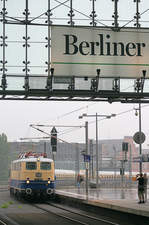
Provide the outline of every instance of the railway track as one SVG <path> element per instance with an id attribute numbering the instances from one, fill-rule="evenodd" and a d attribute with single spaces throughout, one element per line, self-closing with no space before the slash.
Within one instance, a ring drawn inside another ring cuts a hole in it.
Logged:
<path id="1" fill-rule="evenodd" d="M 119 225 L 118 223 L 114 223 L 114 222 L 97 217 L 93 216 L 87 215 L 87 212 L 79 212 L 75 210 L 71 210 L 67 208 L 65 208 L 59 205 L 51 203 L 47 203 L 45 204 L 34 204 L 34 208 L 35 207 L 39 209 L 45 211 L 43 212 L 51 213 L 66 220 L 68 220 L 72 222 L 70 223 L 77 225 L 75 224 L 88 225 L 97 225 L 95 224 L 102 225 Z"/>
<path id="2" fill-rule="evenodd" d="M 3 215 L 1 219 L 0 217 L 0 225 L 22 225 L 18 223 L 12 219 L 5 215 Z"/>
<path id="3" fill-rule="evenodd" d="M 6 223 L 2 220 L 0 218 L 0 224 L 3 225 L 7 225 L 7 223 Z"/>

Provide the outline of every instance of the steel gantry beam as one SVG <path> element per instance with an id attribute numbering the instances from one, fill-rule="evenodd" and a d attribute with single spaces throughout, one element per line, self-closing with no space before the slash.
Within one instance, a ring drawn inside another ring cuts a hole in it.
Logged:
<path id="1" fill-rule="evenodd" d="M 51 54 L 51 28 L 54 24 L 54 20 L 53 13 L 55 9 L 62 6 L 67 8 L 69 10 L 67 15 L 68 25 L 70 27 L 78 27 L 75 25 L 76 19 L 76 14 L 83 16 L 89 21 L 89 26 L 97 29 L 99 24 L 103 26 L 110 28 L 113 32 L 118 32 L 122 29 L 119 24 L 119 13 L 118 9 L 121 1 L 115 0 L 111 0 L 114 5 L 112 14 L 113 20 L 112 26 L 104 25 L 101 20 L 98 19 L 97 2 L 96 0 L 87 0 L 91 2 L 91 13 L 88 15 L 74 8 L 75 1 L 71 0 L 53 0 L 57 4 L 52 8 L 52 0 L 47 0 L 47 10 L 40 15 L 31 17 L 29 7 L 30 9 L 30 0 L 24 0 L 25 8 L 22 17 L 10 16 L 8 11 L 7 13 L 7 5 L 10 0 L 1 0 L 0 24 L 2 33 L 0 37 L 0 44 L 2 51 L 2 57 L 0 60 L 0 76 L 1 80 L 0 91 L 0 100 L 19 100 L 62 101 L 101 101 L 129 103 L 149 103 L 149 91 L 144 91 L 144 83 L 149 80 L 145 76 L 134 79 L 134 90 L 129 92 L 124 92 L 121 87 L 123 79 L 119 77 L 108 78 L 99 76 L 101 68 L 97 68 L 97 76 L 92 77 L 87 77 L 87 76 L 79 78 L 80 83 L 84 82 L 84 80 L 89 80 L 89 85 L 88 89 L 82 88 L 82 87 L 78 90 L 76 86 L 76 79 L 78 79 L 78 75 L 72 77 L 64 75 L 60 77 L 56 77 L 54 74 L 54 69 L 52 65 Z M 31 44 L 29 33 L 31 26 L 44 26 L 47 32 L 46 41 L 47 54 L 44 69 L 45 67 L 45 74 L 33 74 L 31 70 L 29 48 Z M 22 74 L 18 73 L 13 74 L 7 60 L 6 48 L 9 43 L 6 30 L 7 25 L 19 25 L 24 26 L 24 34 L 22 43 L 24 48 L 24 59 L 22 59 Z M 141 15 L 139 9 L 140 0 L 132 0 L 136 5 L 136 12 L 134 17 L 131 21 L 135 21 L 134 26 L 138 29 L 140 29 L 141 23 L 140 19 Z M 9 78 L 14 78 L 22 82 L 23 80 L 23 85 L 14 89 L 10 88 L 10 82 Z M 39 77 L 44 84 L 42 88 L 33 88 L 31 84 L 31 80 L 39 81 Z M 112 78 L 111 89 L 101 89 L 100 84 L 103 79 L 108 83 Z M 61 79 L 60 88 L 55 88 L 56 79 L 58 80 Z M 80 26 L 84 26 L 81 19 L 80 21 Z M 41 23 L 36 21 L 42 18 Z M 66 88 L 63 87 L 65 82 Z M 92 45 L 92 52 L 93 50 L 93 43 Z"/>

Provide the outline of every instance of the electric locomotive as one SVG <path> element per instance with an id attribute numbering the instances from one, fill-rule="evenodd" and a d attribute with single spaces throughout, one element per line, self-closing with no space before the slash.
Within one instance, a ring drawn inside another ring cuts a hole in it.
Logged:
<path id="1" fill-rule="evenodd" d="M 24 153 L 20 154 L 17 160 L 12 161 L 11 165 L 10 176 L 10 180 L 9 184 L 10 188 L 10 194 L 22 197 L 29 196 L 36 196 L 36 195 L 40 196 L 53 197 L 55 192 L 55 182 L 54 165 L 54 161 L 51 159 L 47 158 L 47 157 L 46 153 L 45 153 L 26 152 L 28 153 Z"/>

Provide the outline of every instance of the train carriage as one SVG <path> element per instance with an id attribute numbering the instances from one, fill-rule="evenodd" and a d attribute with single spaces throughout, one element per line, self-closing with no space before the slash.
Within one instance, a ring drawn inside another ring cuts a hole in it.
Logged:
<path id="1" fill-rule="evenodd" d="M 55 180 L 54 167 L 54 163 L 52 159 L 47 158 L 46 154 L 41 153 L 37 153 L 27 152 L 29 153 L 24 153 L 20 155 L 18 159 L 13 161 L 11 164 L 10 177 L 10 184 L 9 182 L 10 190 L 10 194 L 12 194 L 22 196 L 34 196 L 39 195 L 46 196 L 50 197 L 54 195 L 55 189 Z"/>

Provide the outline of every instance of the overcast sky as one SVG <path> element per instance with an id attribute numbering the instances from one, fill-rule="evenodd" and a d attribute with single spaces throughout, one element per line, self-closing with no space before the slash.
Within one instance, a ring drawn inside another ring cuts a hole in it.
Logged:
<path id="1" fill-rule="evenodd" d="M 111 119 L 107 119 L 99 121 L 99 139 L 120 139 L 126 136 L 133 136 L 138 130 L 138 125 L 139 118 L 135 114 L 134 108 L 138 108 L 138 104 L 130 104 L 112 103 L 112 104 L 100 102 L 96 103 L 92 102 L 60 102 L 50 101 L 44 102 L 40 101 L 36 102 L 24 101 L 0 101 L 0 133 L 4 132 L 8 136 L 8 140 L 13 141 L 20 139 L 18 138 L 44 136 L 28 126 L 32 124 L 69 125 L 69 126 L 84 125 L 86 119 L 79 120 L 78 116 L 84 113 L 92 114 L 95 115 L 95 113 L 108 115 L 112 113 L 118 114 L 117 116 Z M 98 20 L 101 20 L 106 25 L 111 25 L 112 21 L 103 21 L 104 20 L 111 20 L 113 12 L 113 2 L 110 0 L 96 0 L 96 12 L 98 16 Z M 20 65 L 24 59 L 24 50 L 21 43 L 18 47 L 18 43 L 13 45 L 10 43 L 6 52 L 6 59 L 9 65 Z M 133 0 L 119 0 L 119 19 L 128 20 L 132 20 L 136 12 L 135 11 L 136 6 Z M 73 131 L 66 134 L 61 134 L 61 132 L 65 132 L 69 128 L 57 128 L 61 139 L 63 139 L 69 142 L 83 142 L 85 137 L 84 128 Z M 21 16 L 25 8 L 24 0 L 8 0 L 6 3 L 7 10 L 9 16 Z M 38 0 L 38 5 L 36 0 L 29 0 L 29 7 L 31 15 L 29 16 L 37 16 L 47 11 L 47 0 Z M 142 130 L 146 136 L 144 147 L 148 149 L 149 139 L 149 126 L 148 122 L 149 110 L 149 105 L 142 105 Z M 6 30 L 8 36 L 8 40 L 22 40 L 24 33 L 23 26 L 12 28 L 9 24 Z M 87 15 L 91 14 L 91 1 L 87 0 L 73 0 L 74 9 L 78 10 Z M 36 48 L 38 48 L 37 54 L 32 57 L 31 55 L 31 65 L 38 64 L 41 58 L 46 56 L 46 48 L 41 48 L 33 43 L 32 52 L 36 52 Z M 43 36 L 43 29 L 31 27 L 29 30 L 29 35 L 33 41 L 45 41 L 46 33 Z M 53 17 L 65 17 L 66 19 L 69 10 L 67 7 L 62 6 L 53 11 Z M 95 118 L 88 118 L 89 126 L 89 138 L 95 139 Z M 145 0 L 142 0 L 140 6 L 140 12 L 143 12 L 149 8 L 149 2 Z M 16 69 L 10 68 L 8 72 L 17 73 L 22 72 L 22 67 Z M 142 15 L 142 20 L 147 20 L 149 15 L 149 11 L 148 11 Z M 51 1 L 52 7 L 54 7 L 58 4 L 55 0 Z M 85 18 L 76 12 L 75 12 L 76 18 Z M 67 23 L 68 20 L 59 21 L 59 20 L 54 23 Z M 0 36 L 2 33 L 2 24 L 0 24 Z M 89 21 L 85 21 L 80 23 L 89 24 Z M 124 25 L 127 21 L 123 21 L 120 25 Z M 36 69 L 32 69 L 32 73 L 36 73 Z M 50 132 L 51 128 L 49 128 L 44 130 Z M 39 72 L 39 73 L 43 73 L 43 67 Z M 0 3 L 0 8 L 2 8 L 2 0 Z M 2 56 L 2 50 L 0 53 L 0 60 Z M 79 19 L 75 24 L 80 24 Z M 134 22 L 129 24 L 133 26 Z M 45 43 L 40 45 L 44 47 Z M 145 21 L 142 25 L 146 25 Z M 64 2 L 64 0 L 60 0 L 59 1 Z M 17 52 L 16 49 L 16 44 L 17 46 Z"/>

